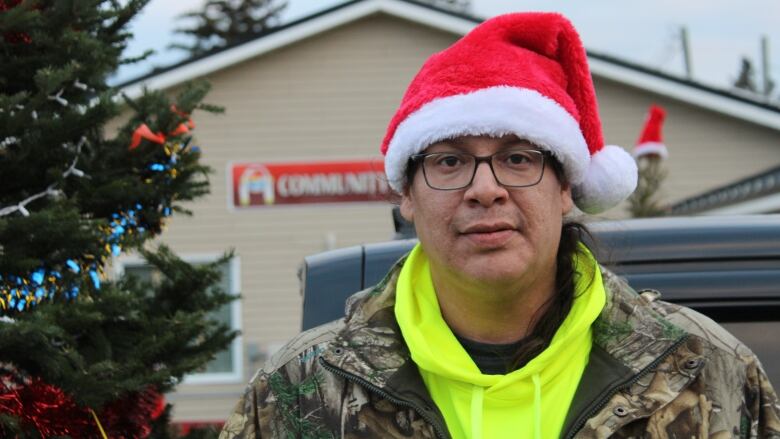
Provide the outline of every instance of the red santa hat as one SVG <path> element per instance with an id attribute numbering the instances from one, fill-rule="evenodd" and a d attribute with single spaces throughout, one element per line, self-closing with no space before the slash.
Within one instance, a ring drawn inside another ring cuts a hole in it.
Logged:
<path id="1" fill-rule="evenodd" d="M 644 127 L 633 151 L 633 155 L 637 158 L 646 155 L 657 155 L 664 159 L 668 157 L 668 151 L 662 139 L 662 129 L 666 114 L 665 110 L 661 107 L 656 105 L 651 105 L 646 118 Z"/>
<path id="2" fill-rule="evenodd" d="M 391 187 L 400 193 L 403 189 L 405 170 L 410 156 L 419 153 L 435 142 L 463 135 L 517 135 L 552 153 L 561 164 L 573 189 L 574 201 L 581 210 L 596 214 L 615 205 L 632 193 L 636 186 L 637 170 L 634 159 L 620 147 L 604 144 L 597 102 L 584 48 L 573 25 L 563 15 L 552 13 L 516 13 L 499 16 L 482 23 L 450 47 L 430 57 L 410 84 L 396 113 L 390 123 L 380 151 L 385 155 L 385 168 Z"/>

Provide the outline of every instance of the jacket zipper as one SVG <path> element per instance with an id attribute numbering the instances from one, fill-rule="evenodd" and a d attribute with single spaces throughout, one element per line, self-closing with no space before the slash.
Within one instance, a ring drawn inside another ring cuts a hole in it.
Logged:
<path id="1" fill-rule="evenodd" d="M 675 351 L 688 337 L 688 335 L 684 335 L 652 362 L 628 380 L 616 385 L 584 414 L 586 415 L 580 417 L 565 439 L 572 439 L 588 420 L 601 410 L 616 393 L 621 390 L 630 387 L 653 369 Z"/>
<path id="2" fill-rule="evenodd" d="M 349 373 L 328 363 L 323 357 L 319 357 L 320 364 L 327 370 L 347 380 L 354 382 L 373 392 L 396 405 L 410 408 L 416 412 L 427 422 L 432 426 L 438 438 L 443 439 L 449 438 L 449 435 L 442 432 L 439 427 L 437 422 L 427 414 L 427 411 L 408 401 L 397 398 L 393 396 L 379 387 L 358 376 Z"/>

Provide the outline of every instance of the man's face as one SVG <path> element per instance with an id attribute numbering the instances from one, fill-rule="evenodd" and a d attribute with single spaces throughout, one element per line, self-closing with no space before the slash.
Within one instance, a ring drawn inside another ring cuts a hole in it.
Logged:
<path id="1" fill-rule="evenodd" d="M 487 285 L 520 285 L 532 283 L 539 277 L 554 274 L 555 262 L 560 236 L 563 215 L 569 212 L 573 205 L 569 185 L 561 185 L 547 158 L 542 180 L 535 187 L 507 188 L 498 184 L 487 163 L 479 163 L 473 183 L 465 189 L 446 191 L 432 189 L 426 183 L 420 165 L 412 182 L 402 196 L 401 213 L 408 220 L 413 221 L 422 246 L 429 258 L 434 273 L 458 281 Z M 479 156 L 487 156 L 506 149 L 535 148 L 531 144 L 512 135 L 496 138 L 477 136 L 465 136 L 431 145 L 424 152 L 464 152 Z"/>

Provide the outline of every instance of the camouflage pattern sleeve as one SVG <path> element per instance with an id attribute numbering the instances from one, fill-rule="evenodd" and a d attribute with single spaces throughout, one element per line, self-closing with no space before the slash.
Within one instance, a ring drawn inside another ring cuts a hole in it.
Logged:
<path id="1" fill-rule="evenodd" d="M 339 320 L 312 329 L 296 336 L 272 356 L 251 380 L 248 387 L 224 425 L 219 439 L 250 439 L 286 437 L 308 437 L 312 438 L 331 437 L 323 429 L 318 416 L 308 412 L 302 414 L 303 407 L 312 407 L 316 410 L 322 406 L 322 387 L 326 385 L 319 372 L 319 365 L 316 361 L 324 347 L 338 332 L 343 326 L 343 321 Z"/>
<path id="2" fill-rule="evenodd" d="M 771 439 L 780 439 L 780 402 L 758 358 L 750 349 L 714 321 L 690 309 L 659 301 L 653 301 L 653 305 L 665 318 L 682 327 L 694 336 L 702 338 L 710 348 L 705 356 L 706 365 L 699 380 L 693 383 L 687 390 L 698 394 L 698 405 L 702 420 L 702 429 L 706 425 L 709 437 L 717 438 L 728 437 Z M 662 417 L 662 409 L 654 418 Z"/>
<path id="3" fill-rule="evenodd" d="M 780 438 L 780 402 L 777 395 L 760 363 L 753 356 L 753 360 L 748 367 L 748 382 L 746 390 L 750 393 L 746 397 L 746 405 L 748 405 L 751 415 L 750 438 Z M 749 392 L 752 388 L 753 392 Z"/>
<path id="4" fill-rule="evenodd" d="M 260 439 L 258 424 L 256 394 L 253 385 L 249 384 L 244 394 L 240 399 L 226 421 L 220 434 L 219 439 Z"/>

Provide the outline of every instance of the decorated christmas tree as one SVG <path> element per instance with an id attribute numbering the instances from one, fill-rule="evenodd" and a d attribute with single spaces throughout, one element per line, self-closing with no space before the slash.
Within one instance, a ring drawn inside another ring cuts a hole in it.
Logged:
<path id="1" fill-rule="evenodd" d="M 173 388 L 184 375 L 200 369 L 236 335 L 208 315 L 234 298 L 214 287 L 220 278 L 218 264 L 195 266 L 185 263 L 166 247 L 151 245 L 173 212 L 187 213 L 181 204 L 208 192 L 207 168 L 199 163 L 200 151 L 193 143 L 193 111 L 219 109 L 200 103 L 209 88 L 205 83 L 190 84 L 172 99 L 160 92 L 149 92 L 131 102 L 106 85 L 106 79 L 122 62 L 122 52 L 130 36 L 123 28 L 144 5 L 146 0 L 0 0 L 0 257 L 0 437 L 166 437 L 167 409 L 162 395 Z M 115 279 L 105 274 L 113 258 L 125 252 L 140 252 L 163 277 L 154 284 L 131 277 Z M 132 114 L 121 129 L 105 129 L 108 122 L 116 119 L 124 106 Z"/>

